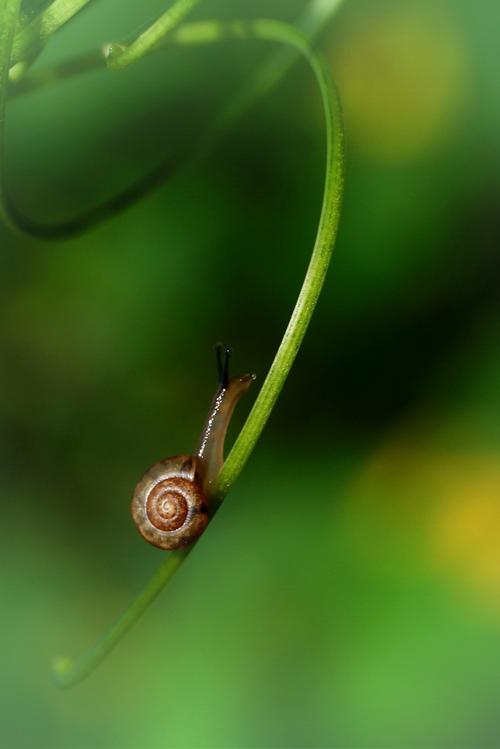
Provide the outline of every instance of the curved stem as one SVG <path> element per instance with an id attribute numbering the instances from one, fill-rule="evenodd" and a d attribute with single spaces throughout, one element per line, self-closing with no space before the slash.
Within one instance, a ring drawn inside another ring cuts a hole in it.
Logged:
<path id="1" fill-rule="evenodd" d="M 0 98 L 0 158 L 0 215 L 11 230 L 21 232 L 34 237 L 48 239 L 63 239 L 82 232 L 104 219 L 133 203 L 140 197 L 162 182 L 168 170 L 176 166 L 176 160 L 160 165 L 130 187 L 79 216 L 61 223 L 49 224 L 33 220 L 21 213 L 10 199 L 6 186 L 4 162 L 5 132 L 5 107 L 8 76 L 1 85 Z M 106 57 L 109 68 L 119 69 L 134 62 L 148 52 L 163 37 L 167 35 L 200 0 L 179 0 L 129 46 L 109 45 L 105 53 L 98 57 L 102 66 Z M 31 23 L 21 34 L 21 40 L 17 45 L 24 52 L 28 42 L 22 38 L 35 24 L 35 32 L 31 31 L 30 39 L 38 28 L 42 45 L 46 38 L 91 0 L 56 0 L 40 18 Z M 17 11 L 15 19 L 6 16 L 5 24 L 9 35 L 9 45 L 0 46 L 0 66 L 4 65 L 8 71 L 12 63 L 17 39 L 12 40 L 19 14 Z M 86 54 L 84 59 L 95 64 L 96 56 Z"/>
<path id="2" fill-rule="evenodd" d="M 10 61 L 10 67 L 22 61 L 26 56 L 30 57 L 32 48 L 40 48 L 44 46 L 50 37 L 54 33 L 93 0 L 55 0 L 46 9 L 27 24 L 16 34 L 13 42 Z"/>
<path id="3" fill-rule="evenodd" d="M 315 75 L 322 96 L 326 128 L 326 170 L 322 209 L 314 248 L 302 287 L 284 335 L 267 376 L 246 422 L 238 436 L 219 476 L 216 493 L 220 502 L 245 465 L 269 417 L 297 354 L 310 321 L 327 272 L 338 228 L 343 190 L 343 173 L 344 151 L 342 119 L 339 101 L 335 86 L 322 60 L 311 48 L 304 37 L 291 28 L 284 29 L 278 22 L 264 21 L 255 23 L 259 38 L 287 41 L 297 47 L 308 61 Z"/>
<path id="4" fill-rule="evenodd" d="M 99 49 L 70 58 L 54 65 L 37 71 L 28 73 L 19 79 L 12 81 L 9 91 L 9 100 L 60 83 L 69 78 L 102 68 L 103 64 L 103 50 Z M 259 67 L 246 83 L 243 83 L 231 106 L 232 110 L 238 109 L 242 115 L 255 100 L 276 86 L 285 75 L 299 56 L 293 47 L 284 46 L 271 55 L 269 59 Z M 312 0 L 294 25 L 305 34 L 310 41 L 314 40 L 341 5 L 344 0 Z M 161 39 L 150 51 L 176 44 L 174 34 Z"/>
<path id="5" fill-rule="evenodd" d="M 198 43 L 217 40 L 228 37 L 244 39 L 254 38 L 291 44 L 302 53 L 314 72 L 321 94 L 326 124 L 326 168 L 323 202 L 317 235 L 309 266 L 294 310 L 275 358 L 251 412 L 224 465 L 217 486 L 217 496 L 220 502 L 243 468 L 268 418 L 292 365 L 309 323 L 326 275 L 338 228 L 343 182 L 343 133 L 340 107 L 336 91 L 325 64 L 319 56 L 310 46 L 305 36 L 292 27 L 276 21 L 258 19 L 257 21 L 225 23 L 203 22 L 182 27 L 182 36 L 185 43 Z M 89 673 L 105 656 L 139 617 L 185 558 L 177 553 L 173 558 L 171 553 L 146 588 L 117 623 L 89 652 L 76 661 L 60 658 L 56 665 L 56 676 L 61 684 L 67 686 L 74 683 Z"/>
<path id="6" fill-rule="evenodd" d="M 9 227 L 14 228 L 10 218 L 3 176 L 4 172 L 4 152 L 3 147 L 5 123 L 5 114 L 10 63 L 12 47 L 20 10 L 21 0 L 4 0 L 3 7 L 0 8 L 0 217 Z"/>
<path id="7" fill-rule="evenodd" d="M 53 662 L 53 672 L 59 686 L 64 687 L 69 687 L 82 679 L 95 669 L 136 622 L 164 588 L 166 584 L 189 554 L 190 549 L 169 553 L 150 580 L 145 588 L 110 629 L 96 642 L 94 646 L 75 661 L 61 656 L 55 658 Z"/>
<path id="8" fill-rule="evenodd" d="M 295 46 L 286 45 L 271 56 L 227 104 L 211 127 L 207 129 L 187 154 L 177 153 L 167 158 L 135 183 L 83 213 L 60 223 L 48 224 L 32 220 L 18 211 L 12 202 L 8 200 L 4 173 L 0 163 L 0 179 L 4 184 L 0 192 L 1 214 L 11 228 L 35 237 L 56 240 L 66 239 L 83 232 L 121 211 L 146 195 L 176 173 L 180 167 L 188 165 L 211 149 L 224 132 L 248 111 L 252 104 L 267 93 L 280 82 L 300 53 Z M 101 49 L 63 62 L 51 68 L 22 76 L 11 85 L 9 92 L 11 97 L 32 91 L 44 86 L 60 82 L 69 77 L 103 67 L 105 59 Z M 312 0 L 298 21 L 299 27 L 311 37 L 315 36 L 338 9 L 344 0 Z M 141 56 L 159 47 L 187 43 L 192 35 L 188 25 L 182 25 L 178 32 L 172 29 L 172 18 L 179 17 L 169 15 L 169 33 L 160 39 L 157 34 L 156 21 L 139 39 L 146 35 L 146 43 L 141 52 Z M 134 48 L 134 41 L 128 47 L 120 49 L 119 45 L 108 45 L 108 57 L 113 58 Z M 0 151 L 3 146 L 3 123 L 0 121 Z M 148 43 L 151 38 L 148 32 L 156 27 L 153 45 Z M 79 0 L 65 0 L 66 4 L 76 5 Z M 199 44 L 215 40 L 199 38 Z M 110 55 L 109 47 L 116 50 Z M 135 58 L 139 59 L 136 47 Z"/>
<path id="9" fill-rule="evenodd" d="M 178 0 L 169 9 L 128 46 L 124 47 L 120 45 L 109 45 L 106 54 L 106 65 L 113 70 L 120 70 L 135 62 L 155 47 L 161 39 L 165 38 L 201 0 Z"/>

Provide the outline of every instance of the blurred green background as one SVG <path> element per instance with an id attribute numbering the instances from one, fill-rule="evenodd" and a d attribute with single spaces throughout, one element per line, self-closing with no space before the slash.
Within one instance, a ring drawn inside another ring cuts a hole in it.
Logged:
<path id="1" fill-rule="evenodd" d="M 334 261 L 304 346 L 257 448 L 209 530 L 163 595 L 93 676 L 69 691 L 57 691 L 48 668 L 54 654 L 78 655 L 121 613 L 164 556 L 140 540 L 129 516 L 129 499 L 140 473 L 159 457 L 193 450 L 216 382 L 211 344 L 219 338 L 235 346 L 234 371 L 256 371 L 262 381 L 287 322 L 313 244 L 320 208 L 324 161 L 324 126 L 315 81 L 300 61 L 270 95 L 260 100 L 208 155 L 176 170 L 158 191 L 112 220 L 67 243 L 22 239 L 1 228 L 0 408 L 2 427 L 2 628 L 0 744 L 16 748 L 297 747 L 500 747 L 500 375 L 499 322 L 500 94 L 498 64 L 500 9 L 497 0 L 346 0 L 317 41 L 338 83 L 345 110 L 347 157 L 345 204 Z M 260 42 L 227 42 L 209 48 L 164 50 L 120 74 L 98 71 L 13 101 L 8 110 L 7 163 L 11 195 L 29 215 L 47 220 L 70 216 L 131 182 L 165 157 L 182 162 L 224 104 L 273 50 Z M 55 36 L 34 69 L 107 42 L 139 33 L 166 7 L 165 0 L 97 0 Z M 207 0 L 192 17 L 275 17 L 293 22 L 308 4 L 305 0 Z M 258 390 L 237 409 L 236 430 Z"/>

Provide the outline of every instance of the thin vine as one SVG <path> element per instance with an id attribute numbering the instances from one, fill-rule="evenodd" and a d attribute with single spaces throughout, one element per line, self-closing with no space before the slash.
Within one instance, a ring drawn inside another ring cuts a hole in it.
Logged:
<path id="1" fill-rule="evenodd" d="M 174 30 L 171 14 L 167 23 L 163 14 L 163 27 L 157 25 L 154 35 L 141 35 L 144 45 L 134 47 L 134 41 L 130 46 L 112 45 L 106 50 L 106 63 L 112 70 L 136 60 L 165 39 L 174 44 L 206 44 L 228 39 L 258 39 L 290 45 L 308 62 L 320 90 L 326 125 L 326 162 L 323 201 L 317 234 L 310 262 L 296 303 L 281 343 L 251 411 L 225 462 L 217 483 L 216 494 L 219 505 L 244 467 L 263 429 L 289 373 L 310 321 L 326 275 L 337 233 L 343 188 L 343 127 L 338 96 L 327 67 L 320 56 L 311 46 L 306 36 L 296 28 L 280 22 L 266 19 L 227 22 L 209 21 L 183 24 Z M 60 657 L 54 661 L 54 673 L 60 686 L 70 686 L 89 674 L 122 638 L 149 606 L 192 550 L 190 549 L 169 553 L 142 592 L 119 619 L 92 648 L 76 660 Z M 10 56 L 21 0 L 6 0 L 0 17 L 0 129 L 3 121 Z M 4 220 L 13 225 L 19 217 L 6 200 L 5 191 L 0 187 L 0 204 L 8 207 L 2 210 Z M 179 12 L 178 22 L 197 0 L 178 0 L 175 6 Z M 221 124 L 228 115 L 227 110 L 221 118 Z"/>
<path id="2" fill-rule="evenodd" d="M 281 81 L 301 53 L 290 45 L 281 45 L 240 88 L 218 115 L 214 122 L 201 132 L 197 141 L 191 145 L 189 152 L 178 157 L 168 156 L 143 177 L 130 186 L 79 215 L 55 224 L 41 223 L 23 215 L 9 199 L 2 157 L 4 138 L 4 121 L 0 119 L 0 210 L 11 229 L 40 239 L 63 240 L 86 231 L 128 207 L 171 178 L 183 167 L 191 165 L 199 158 L 211 150 L 217 141 L 246 114 L 252 105 L 269 92 Z M 62 62 L 52 67 L 33 72 L 24 70 L 23 75 L 14 77 L 9 88 L 9 98 L 25 94 L 105 66 L 106 55 L 99 49 Z M 298 28 L 310 38 L 314 38 L 322 29 L 340 7 L 343 0 L 312 0 L 298 20 Z M 155 45 L 147 53 L 164 46 L 173 46 L 180 43 L 175 28 Z M 75 11 L 79 0 L 63 0 L 68 9 L 70 5 Z M 105 52 L 109 55 L 110 47 L 118 48 L 123 45 L 107 45 Z M 8 59 L 6 50 L 0 50 L 1 59 Z M 37 24 L 42 25 L 42 13 Z"/>
<path id="3" fill-rule="evenodd" d="M 22 28 L 18 30 L 14 37 L 10 57 L 11 77 L 17 77 L 17 72 L 12 73 L 12 68 L 17 65 L 22 65 L 22 74 L 41 51 L 51 36 L 86 6 L 94 0 L 54 0 L 48 8 L 34 18 Z"/>

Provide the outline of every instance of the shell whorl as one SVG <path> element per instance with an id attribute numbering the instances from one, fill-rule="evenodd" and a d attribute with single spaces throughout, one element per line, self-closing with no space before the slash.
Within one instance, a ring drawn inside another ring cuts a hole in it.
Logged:
<path id="1" fill-rule="evenodd" d="M 132 515 L 139 531 L 146 540 L 160 548 L 170 550 L 180 548 L 190 544 L 203 532 L 209 520 L 206 500 L 197 470 L 197 458 L 190 456 L 177 456 L 160 461 L 152 466 L 143 476 L 136 487 L 132 501 Z"/>

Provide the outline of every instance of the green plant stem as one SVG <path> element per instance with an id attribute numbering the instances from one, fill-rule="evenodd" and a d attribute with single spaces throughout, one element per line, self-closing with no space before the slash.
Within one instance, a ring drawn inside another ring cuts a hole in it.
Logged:
<path id="1" fill-rule="evenodd" d="M 63 61 L 53 66 L 29 73 L 18 80 L 13 81 L 9 91 L 9 100 L 62 82 L 69 78 L 90 72 L 103 67 L 103 50 L 95 50 Z M 272 89 L 279 83 L 299 56 L 293 47 L 282 47 L 271 55 L 269 59 L 258 68 L 257 72 L 252 75 L 247 82 L 243 83 L 230 106 L 231 110 L 238 110 L 241 115 L 259 98 Z M 296 25 L 312 42 L 339 8 L 344 0 L 312 0 L 298 19 Z M 174 45 L 175 41 L 171 34 L 158 43 L 151 51 Z"/>
<path id="2" fill-rule="evenodd" d="M 52 4 L 30 22 L 16 34 L 13 42 L 10 60 L 10 67 L 22 62 L 27 57 L 31 59 L 33 48 L 37 50 L 43 48 L 50 36 L 63 26 L 75 15 L 93 0 L 55 0 Z"/>
<path id="3" fill-rule="evenodd" d="M 176 173 L 181 167 L 191 164 L 210 150 L 223 134 L 243 116 L 257 100 L 266 94 L 280 82 L 300 54 L 294 46 L 286 45 L 272 54 L 230 100 L 213 123 L 201 134 L 199 139 L 191 148 L 188 154 L 176 154 L 168 157 L 135 183 L 82 214 L 61 223 L 51 224 L 36 222 L 21 214 L 12 203 L 7 203 L 7 191 L 4 185 L 4 216 L 8 214 L 10 227 L 35 237 L 61 240 L 80 233 L 109 218 L 138 200 Z M 10 87 L 10 92 L 14 95 L 26 93 L 46 85 L 60 82 L 67 77 L 87 72 L 104 66 L 103 52 L 99 50 L 65 61 L 57 66 L 23 76 Z M 299 20 L 300 29 L 314 36 L 319 32 L 340 6 L 343 0 L 314 0 L 306 8 Z M 171 31 L 163 39 L 159 39 L 149 50 L 181 43 L 175 30 Z M 0 168 L 0 180 L 5 180 L 5 175 Z M 0 138 L 3 142 L 2 123 L 0 123 Z"/>
<path id="4" fill-rule="evenodd" d="M 10 228 L 14 228 L 11 218 L 7 195 L 5 194 L 4 165 L 4 135 L 8 80 L 13 40 L 19 16 L 21 0 L 5 0 L 0 8 L 0 217 Z"/>
<path id="5" fill-rule="evenodd" d="M 335 86 L 323 61 L 312 49 L 303 36 L 295 32 L 285 34 L 281 24 L 265 21 L 256 23 L 259 38 L 285 41 L 296 46 L 308 61 L 315 75 L 322 96 L 326 128 L 326 169 L 322 209 L 315 244 L 303 284 L 284 335 L 267 376 L 246 422 L 238 436 L 220 474 L 216 489 L 216 497 L 221 500 L 240 473 L 249 457 L 269 417 L 297 354 L 309 324 L 325 279 L 338 229 L 343 191 L 343 175 L 344 151 L 342 118 L 339 101 Z"/>
<path id="6" fill-rule="evenodd" d="M 133 602 L 111 628 L 101 638 L 96 644 L 79 658 L 74 661 L 60 656 L 55 658 L 53 664 L 53 671 L 59 687 L 68 687 L 79 681 L 93 671 L 130 629 L 152 603 L 188 555 L 190 550 L 181 550 L 168 554 L 139 596 Z"/>
<path id="7" fill-rule="evenodd" d="M 290 44 L 302 53 L 314 72 L 321 93 L 326 123 L 326 168 L 323 203 L 317 235 L 310 263 L 296 304 L 281 344 L 252 410 L 223 467 L 216 490 L 216 498 L 219 503 L 244 466 L 266 422 L 287 377 L 309 323 L 326 275 L 338 228 L 343 182 L 343 133 L 339 101 L 325 64 L 303 35 L 295 29 L 277 21 L 257 20 L 257 21 L 225 23 L 203 22 L 182 27 L 183 43 L 198 43 L 217 40 L 228 37 L 243 39 L 253 38 Z M 167 558 L 149 584 L 114 627 L 86 654 L 74 662 L 66 658 L 58 659 L 55 673 L 60 685 L 69 686 L 88 674 L 119 641 L 171 577 L 186 556 L 175 555 L 173 564 Z"/>
<path id="8" fill-rule="evenodd" d="M 120 45 L 108 45 L 106 57 L 106 65 L 113 70 L 120 70 L 137 61 L 157 45 L 160 40 L 166 38 L 169 33 L 182 21 L 185 16 L 199 4 L 200 0 L 179 0 L 175 3 L 129 45 L 124 47 Z"/>
<path id="9" fill-rule="evenodd" d="M 68 79 L 103 67 L 103 55 L 102 50 L 92 50 L 92 51 L 60 62 L 53 66 L 30 72 L 18 79 L 13 80 L 10 77 L 9 95 L 8 100 L 10 101 L 20 96 L 39 91 L 47 87 L 61 83 Z"/>

